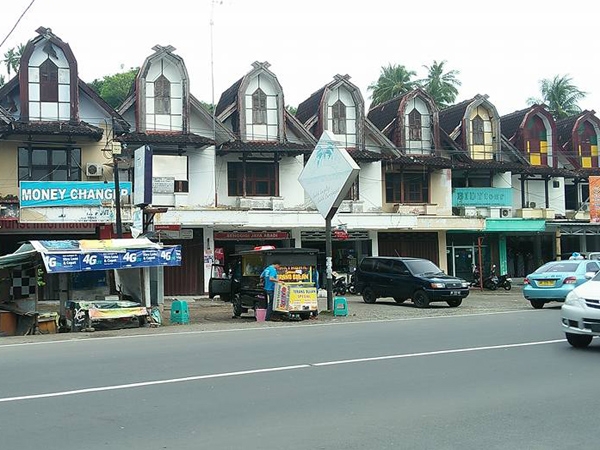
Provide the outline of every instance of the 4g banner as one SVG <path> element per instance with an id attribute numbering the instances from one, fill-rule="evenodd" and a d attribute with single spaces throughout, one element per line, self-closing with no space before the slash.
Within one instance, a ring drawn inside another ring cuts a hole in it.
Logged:
<path id="1" fill-rule="evenodd" d="M 104 270 L 148 267 L 165 266 L 181 266 L 181 246 L 171 246 L 160 249 L 132 249 L 121 252 L 100 252 L 78 253 L 42 253 L 44 264 L 48 273 L 69 272 L 76 272 L 94 270 Z"/>

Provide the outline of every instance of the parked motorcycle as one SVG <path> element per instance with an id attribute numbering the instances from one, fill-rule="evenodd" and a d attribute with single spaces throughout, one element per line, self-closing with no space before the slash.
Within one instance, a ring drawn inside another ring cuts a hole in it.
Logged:
<path id="1" fill-rule="evenodd" d="M 499 278 L 496 274 L 496 266 L 494 263 L 491 268 L 488 276 L 483 279 L 483 288 L 490 290 L 496 290 L 499 286 L 506 290 L 510 290 L 512 286 L 512 281 L 507 275 L 503 275 Z M 473 266 L 473 280 L 470 284 L 471 287 L 480 287 L 480 279 L 481 273 L 478 266 Z"/>
<path id="2" fill-rule="evenodd" d="M 333 276 L 333 281 L 332 290 L 333 294 L 338 295 L 343 295 L 347 293 L 348 288 L 345 277 L 337 275 L 334 271 Z"/>
<path id="3" fill-rule="evenodd" d="M 348 292 L 351 294 L 355 295 L 359 295 L 360 293 L 357 289 L 356 282 L 356 278 L 355 273 L 350 274 L 350 279 L 348 285 Z"/>
<path id="4" fill-rule="evenodd" d="M 491 267 L 488 277 L 484 278 L 483 283 L 483 287 L 486 289 L 492 290 L 496 290 L 498 288 L 499 284 L 499 279 L 497 275 L 496 274 L 496 266 L 494 263 Z"/>
<path id="5" fill-rule="evenodd" d="M 501 287 L 508 291 L 511 290 L 512 286 L 512 279 L 507 275 L 509 274 L 505 274 L 498 277 L 498 287 Z"/>

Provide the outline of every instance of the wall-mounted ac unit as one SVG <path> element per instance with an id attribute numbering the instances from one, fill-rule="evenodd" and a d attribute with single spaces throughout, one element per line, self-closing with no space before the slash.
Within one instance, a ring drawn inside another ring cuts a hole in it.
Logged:
<path id="1" fill-rule="evenodd" d="M 536 202 L 528 202 L 527 205 L 528 208 L 536 208 L 537 205 Z"/>
<path id="2" fill-rule="evenodd" d="M 99 177 L 103 175 L 104 166 L 102 164 L 96 163 L 87 163 L 86 166 L 86 176 L 91 177 Z"/>
<path id="3" fill-rule="evenodd" d="M 507 208 L 501 208 L 499 212 L 500 217 L 503 218 L 510 217 L 511 215 L 511 209 Z"/>
<path id="4" fill-rule="evenodd" d="M 581 211 L 588 211 L 589 207 L 589 203 L 585 202 L 581 202 L 579 209 Z"/>

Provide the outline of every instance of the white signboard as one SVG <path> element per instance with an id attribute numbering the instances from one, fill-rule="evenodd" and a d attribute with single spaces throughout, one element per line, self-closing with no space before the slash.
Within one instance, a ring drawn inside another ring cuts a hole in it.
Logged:
<path id="1" fill-rule="evenodd" d="M 96 223 L 101 224 L 112 223 L 116 223 L 116 208 L 112 207 L 66 207 L 62 208 L 58 207 L 45 207 L 40 208 L 20 208 L 20 214 L 19 221 L 23 223 Z M 122 222 L 132 222 L 132 211 L 130 207 L 124 206 L 121 209 L 121 214 Z"/>
<path id="2" fill-rule="evenodd" d="M 135 190 L 133 194 L 134 200 L 134 205 L 149 205 L 152 201 L 152 152 L 150 147 L 144 145 L 134 151 L 134 174 Z"/>
<path id="3" fill-rule="evenodd" d="M 152 177 L 152 192 L 159 194 L 174 194 L 175 177 Z"/>
<path id="4" fill-rule="evenodd" d="M 326 218 L 331 212 L 335 213 L 359 172 L 360 168 L 344 148 L 335 141 L 335 137 L 325 130 L 305 166 L 298 179 L 300 183 L 315 205 L 322 216 Z"/>

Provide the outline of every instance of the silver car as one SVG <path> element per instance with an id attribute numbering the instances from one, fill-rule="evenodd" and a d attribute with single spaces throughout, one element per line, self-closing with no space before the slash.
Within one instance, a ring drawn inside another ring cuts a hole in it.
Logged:
<path id="1" fill-rule="evenodd" d="M 561 308 L 562 322 L 562 327 L 568 341 L 573 347 L 580 348 L 585 348 L 590 344 L 594 336 L 600 336 L 600 271 L 595 276 L 588 281 L 578 286 L 567 295 L 564 303 Z"/>

